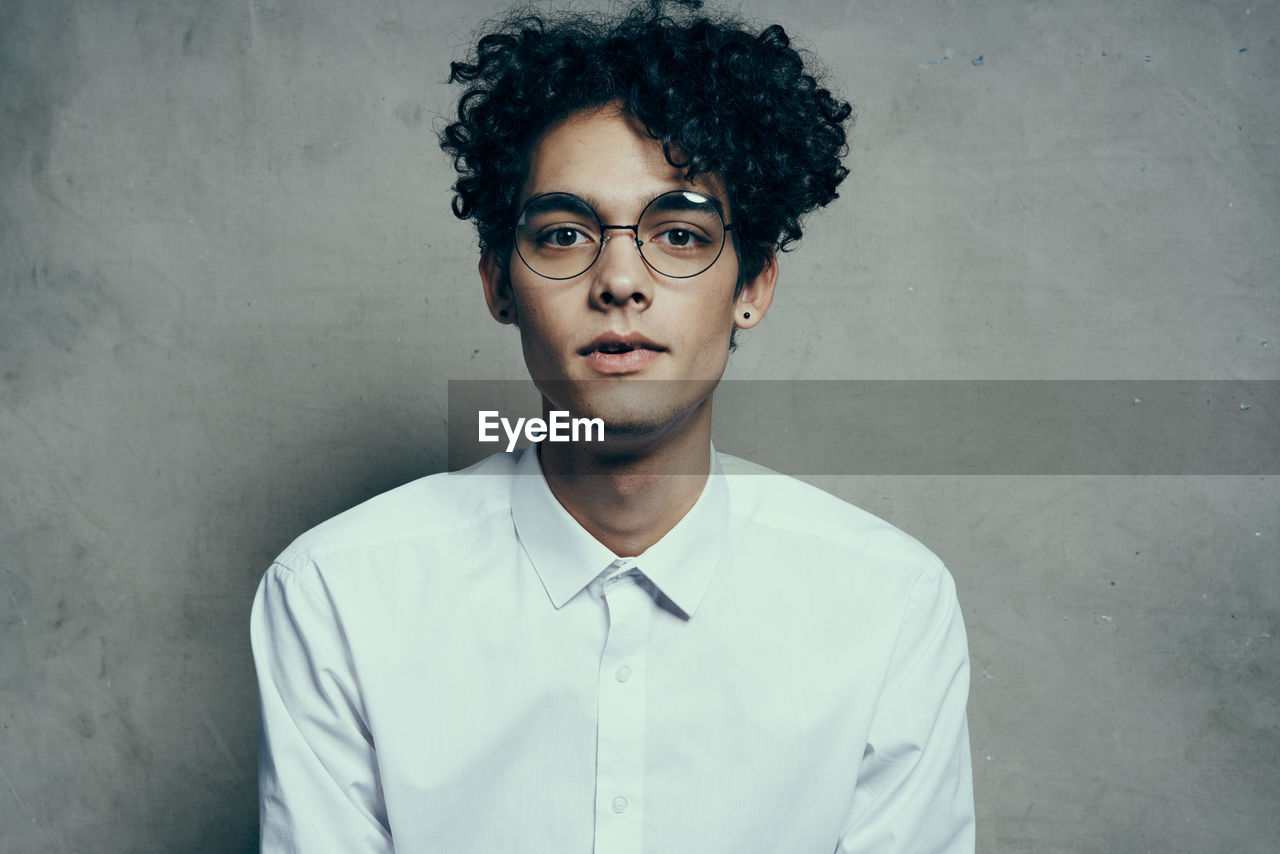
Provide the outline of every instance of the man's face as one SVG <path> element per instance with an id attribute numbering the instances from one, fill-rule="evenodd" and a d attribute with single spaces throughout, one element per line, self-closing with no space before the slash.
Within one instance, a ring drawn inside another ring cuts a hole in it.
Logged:
<path id="1" fill-rule="evenodd" d="M 726 367 L 729 337 L 734 326 L 753 327 L 768 308 L 777 267 L 771 263 L 735 297 L 739 267 L 730 232 L 723 250 L 708 270 L 689 278 L 669 278 L 646 265 L 629 230 L 610 230 L 597 258 L 587 271 L 567 279 L 549 279 L 534 273 L 514 251 L 499 264 L 487 254 L 480 264 L 491 312 L 502 322 L 519 322 L 527 368 L 552 409 L 566 409 L 577 415 L 603 418 L 610 433 L 640 437 L 709 413 L 710 395 Z M 649 201 L 672 190 L 690 190 L 720 202 L 726 222 L 733 222 L 723 187 L 716 176 L 702 176 L 691 184 L 664 157 L 661 144 L 647 136 L 634 120 L 614 106 L 576 113 L 551 127 L 532 143 L 528 175 L 516 206 L 548 193 L 569 193 L 589 203 L 604 224 L 634 225 Z M 588 236 L 564 230 L 555 237 L 562 242 L 593 240 Z M 649 258 L 657 260 L 657 247 L 645 246 Z"/>

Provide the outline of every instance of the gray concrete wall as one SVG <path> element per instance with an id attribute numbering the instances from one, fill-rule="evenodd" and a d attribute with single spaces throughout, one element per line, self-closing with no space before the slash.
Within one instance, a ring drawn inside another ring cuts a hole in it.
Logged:
<path id="1" fill-rule="evenodd" d="M 515 335 L 488 320 L 480 299 L 471 231 L 448 214 L 450 168 L 436 149 L 432 127 L 447 109 L 446 64 L 493 2 L 0 0 L 0 840 L 3 852 L 230 852 L 256 845 L 255 690 L 246 634 L 250 598 L 266 562 L 300 530 L 374 493 L 444 467 L 447 380 L 522 376 Z M 1276 2 L 800 0 L 782 11 L 750 0 L 748 13 L 779 17 L 822 56 L 860 109 L 846 191 L 784 262 L 776 307 L 734 356 L 730 376 L 781 379 L 1272 379 L 1280 377 L 1278 11 Z M 1280 484 L 1274 476 L 1122 477 L 842 476 L 811 478 L 921 537 L 953 568 L 966 614 L 975 669 L 970 711 L 982 852 L 1271 852 L 1280 833 Z M 781 409 L 759 431 L 804 430 Z"/>

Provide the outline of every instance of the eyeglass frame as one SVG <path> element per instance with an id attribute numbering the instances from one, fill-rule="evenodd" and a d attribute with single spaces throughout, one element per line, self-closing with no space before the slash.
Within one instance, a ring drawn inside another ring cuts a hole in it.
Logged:
<path id="1" fill-rule="evenodd" d="M 516 224 L 508 227 L 513 249 L 526 268 L 538 276 L 553 281 L 566 281 L 582 275 L 591 269 L 599 259 L 610 236 L 603 233 L 610 230 L 632 230 L 641 261 L 651 270 L 659 275 L 673 279 L 690 279 L 705 273 L 718 262 L 728 241 L 728 234 L 738 224 L 725 222 L 721 201 L 693 190 L 674 189 L 659 194 L 648 201 L 642 209 L 637 223 L 630 225 L 611 225 L 605 223 L 594 205 L 576 194 L 563 191 L 551 191 L 537 194 L 525 200 L 516 219 Z M 663 198 L 677 193 L 696 195 L 706 200 L 717 214 L 723 229 L 721 244 L 715 257 L 701 270 L 696 273 L 680 276 L 672 275 L 659 270 L 643 253 L 643 242 L 639 237 L 638 229 L 650 207 Z M 530 204 L 539 199 L 551 196 L 566 196 L 579 202 L 591 213 L 599 225 L 602 233 L 599 245 L 591 262 L 580 271 L 570 276 L 559 277 L 549 276 L 536 270 L 519 250 L 519 241 L 515 239 L 518 226 Z"/>

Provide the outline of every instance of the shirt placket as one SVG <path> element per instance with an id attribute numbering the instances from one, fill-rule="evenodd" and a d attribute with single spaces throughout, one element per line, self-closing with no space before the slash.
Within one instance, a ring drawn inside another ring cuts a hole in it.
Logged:
<path id="1" fill-rule="evenodd" d="M 624 564 L 600 583 L 600 592 L 608 610 L 609 628 L 599 670 L 599 704 L 598 708 L 595 854 L 641 854 L 644 798 L 645 692 L 646 663 L 645 657 L 653 605 L 650 595 L 640 584 L 640 571 L 633 564 Z"/>

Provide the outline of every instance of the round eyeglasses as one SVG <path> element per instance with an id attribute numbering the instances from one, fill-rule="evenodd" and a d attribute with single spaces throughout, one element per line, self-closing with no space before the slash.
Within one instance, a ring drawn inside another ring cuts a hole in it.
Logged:
<path id="1" fill-rule="evenodd" d="M 614 230 L 631 230 L 642 259 L 653 271 L 671 278 L 689 278 L 705 272 L 717 261 L 724 247 L 726 232 L 734 226 L 724 222 L 718 202 L 696 192 L 676 190 L 658 196 L 646 205 L 635 225 L 605 225 L 590 204 L 575 195 L 558 192 L 534 196 L 525 203 L 514 229 L 516 251 L 526 266 L 537 275 L 554 280 L 569 279 L 584 273 L 595 263 Z"/>

